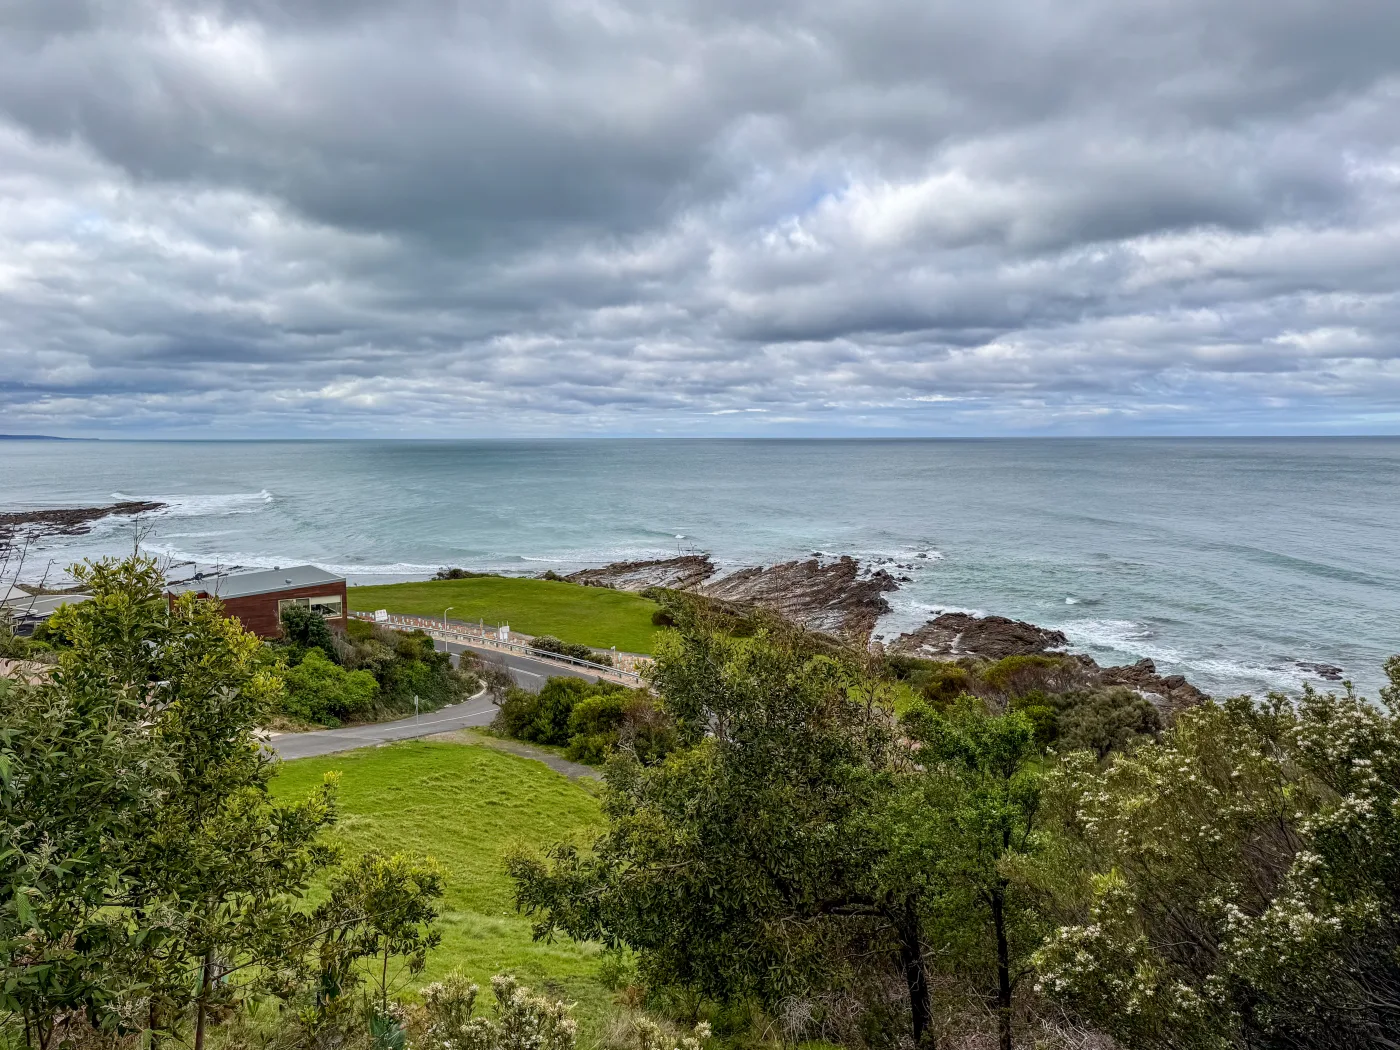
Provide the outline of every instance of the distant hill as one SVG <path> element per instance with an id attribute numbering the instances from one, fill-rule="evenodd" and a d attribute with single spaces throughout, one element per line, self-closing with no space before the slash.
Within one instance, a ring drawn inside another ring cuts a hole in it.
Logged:
<path id="1" fill-rule="evenodd" d="M 98 440 L 94 438 L 70 438 L 47 435 L 31 434 L 0 434 L 0 440 L 30 440 L 53 441 L 67 441 Z"/>

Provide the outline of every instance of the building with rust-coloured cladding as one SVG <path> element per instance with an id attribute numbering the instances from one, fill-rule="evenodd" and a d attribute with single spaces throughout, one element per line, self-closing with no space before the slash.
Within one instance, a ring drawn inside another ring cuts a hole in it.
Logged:
<path id="1" fill-rule="evenodd" d="M 222 604 L 226 615 L 237 618 L 247 630 L 265 638 L 281 636 L 281 611 L 291 605 L 301 605 L 321 614 L 330 626 L 344 629 L 347 622 L 348 603 L 345 579 L 310 564 L 291 567 L 195 579 L 166 588 L 167 600 L 172 603 L 180 594 L 193 592 L 200 598 L 217 598 Z"/>

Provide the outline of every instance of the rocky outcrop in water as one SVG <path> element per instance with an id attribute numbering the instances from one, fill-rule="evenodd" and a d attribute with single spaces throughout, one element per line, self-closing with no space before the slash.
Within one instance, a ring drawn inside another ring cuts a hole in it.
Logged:
<path id="1" fill-rule="evenodd" d="M 1304 671 L 1327 681 L 1336 682 L 1342 681 L 1345 675 L 1344 669 L 1340 667 L 1323 663 L 1300 661 L 1295 661 L 1295 666 Z"/>
<path id="2" fill-rule="evenodd" d="M 936 659 L 952 659 L 970 657 L 997 660 L 1010 656 L 1039 654 L 1062 648 L 1068 644 L 1068 638 L 1060 631 L 1042 628 L 1030 623 L 997 616 L 978 617 L 963 613 L 944 613 L 915 631 L 902 635 L 890 645 L 892 651 L 913 656 Z"/>
<path id="3" fill-rule="evenodd" d="M 722 601 L 765 608 L 807 628 L 862 642 L 867 642 L 880 616 L 891 608 L 882 594 L 897 589 L 898 583 L 885 571 L 863 572 L 859 562 L 849 556 L 827 561 L 817 558 L 774 565 L 743 568 L 715 579 L 718 569 L 706 555 L 688 555 L 670 559 L 618 563 L 574 573 L 564 578 L 569 582 L 634 591 L 657 587 L 693 592 Z"/>
<path id="4" fill-rule="evenodd" d="M 76 535 L 88 533 L 96 521 L 111 516 L 132 516 L 163 509 L 166 505 L 158 502 L 126 501 L 103 507 L 51 509 L 0 513 L 0 551 L 10 548 L 18 536 L 39 537 L 49 535 Z"/>
<path id="5" fill-rule="evenodd" d="M 847 555 L 835 561 L 824 562 L 816 558 L 771 566 L 741 569 L 698 587 L 698 593 L 721 600 L 750 604 L 771 610 L 783 617 L 808 629 L 863 642 L 868 641 L 880 616 L 891 609 L 883 593 L 899 589 L 896 580 L 882 570 L 871 573 L 862 572 L 859 562 Z"/>
<path id="6" fill-rule="evenodd" d="M 967 657 L 993 661 L 1015 656 L 1062 653 L 1068 643 L 1067 637 L 1060 631 L 998 616 L 978 617 L 963 613 L 944 613 L 915 631 L 901 636 L 889 647 L 895 652 L 924 658 L 949 660 Z M 1160 675 L 1151 659 L 1143 659 L 1132 665 L 1102 667 L 1088 655 L 1076 654 L 1072 657 L 1082 667 L 1086 685 L 1123 686 L 1160 700 L 1160 706 L 1170 711 L 1188 707 L 1208 699 L 1207 695 L 1180 675 Z"/>
<path id="7" fill-rule="evenodd" d="M 564 576 L 564 581 L 592 586 L 601 586 L 630 591 L 641 591 L 653 587 L 681 590 L 694 590 L 718 571 L 707 555 L 687 555 L 669 559 L 646 561 L 617 562 L 598 568 L 587 569 Z"/>
<path id="8" fill-rule="evenodd" d="M 1177 710 L 1195 705 L 1210 698 L 1181 675 L 1160 676 L 1152 659 L 1143 659 L 1134 664 L 1101 668 L 1090 658 L 1081 655 L 1080 660 L 1097 668 L 1102 684 L 1125 686 L 1146 694 L 1161 697 L 1168 710 Z"/>

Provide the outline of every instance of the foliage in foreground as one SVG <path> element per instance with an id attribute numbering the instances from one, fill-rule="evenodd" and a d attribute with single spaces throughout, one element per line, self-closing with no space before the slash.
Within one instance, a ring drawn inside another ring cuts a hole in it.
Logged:
<path id="1" fill-rule="evenodd" d="M 1041 986 L 1129 1045 L 1172 1047 L 1280 1046 L 1345 1047 L 1386 1044 L 1400 1029 L 1400 697 L 1400 659 L 1390 659 L 1382 709 L 1352 695 L 1321 695 L 1309 689 L 1296 702 L 1277 696 L 1260 705 L 1244 699 L 1202 706 L 1183 715 L 1163 740 L 1102 768 L 1075 756 L 1053 775 L 1050 788 L 1083 871 L 1081 920 L 1060 927 L 1038 953 Z"/>
<path id="2" fill-rule="evenodd" d="M 332 917 L 324 910 L 346 896 L 334 892 L 324 907 L 307 911 L 297 905 L 311 878 L 335 859 L 319 833 L 334 820 L 334 782 L 326 781 L 300 800 L 276 801 L 267 789 L 275 764 L 252 734 L 282 689 L 261 643 L 212 603 L 183 595 L 167 613 L 156 563 L 134 557 L 75 566 L 71 571 L 93 598 L 54 614 L 65 641 L 52 676 L 37 684 L 10 687 L 0 726 L 0 1011 L 0 1041 L 44 1048 L 82 1038 L 180 1038 L 202 1048 L 208 1023 L 263 995 L 306 1004 L 311 1022 L 329 1016 L 337 958 L 347 974 L 359 948 L 337 953 L 333 941 L 404 955 L 412 943 L 402 923 L 422 921 L 431 886 L 391 881 L 376 896 L 353 898 Z M 356 892 L 377 884 L 363 864 L 346 876 Z"/>
<path id="3" fill-rule="evenodd" d="M 609 765 L 603 801 L 609 827 L 586 848 L 560 842 L 543 857 L 521 853 L 510 860 L 519 905 L 537 918 L 537 935 L 567 934 L 637 951 L 640 977 L 648 988 L 730 1004 L 751 1003 L 784 1019 L 787 1036 L 869 1044 L 945 1042 L 990 1006 L 1001 1047 L 1011 1050 L 1017 1025 L 1063 1008 L 1078 1023 L 1137 1048 L 1252 1048 L 1384 1045 L 1400 1027 L 1400 661 L 1391 660 L 1385 710 L 1351 694 L 1204 703 L 1166 727 L 1141 713 L 1138 695 L 1091 696 L 1084 734 L 1067 733 L 1062 706 L 1051 734 L 1015 686 L 995 701 L 968 693 L 918 702 L 896 722 L 887 683 L 856 655 L 843 656 L 775 623 L 739 639 L 693 616 L 660 650 L 653 683 L 680 732 L 681 747 L 649 767 L 624 754 Z M 904 1037 L 890 1024 L 902 999 Z"/>
<path id="4" fill-rule="evenodd" d="M 512 1050 L 519 1047 L 534 1050 L 574 1050 L 577 1039 L 577 1026 L 564 1003 L 534 993 L 507 975 L 498 975 L 491 981 L 495 1004 L 495 1017 L 476 1016 L 479 987 L 455 970 L 443 980 L 422 988 L 423 1005 L 412 1041 L 415 1050 Z"/>

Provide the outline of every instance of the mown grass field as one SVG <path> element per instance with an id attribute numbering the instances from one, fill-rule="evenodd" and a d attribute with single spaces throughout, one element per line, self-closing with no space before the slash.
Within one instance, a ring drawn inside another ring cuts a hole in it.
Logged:
<path id="1" fill-rule="evenodd" d="M 515 913 L 502 857 L 513 846 L 541 847 L 565 837 L 582 836 L 601 822 L 598 804 L 587 789 L 538 763 L 486 747 L 446 741 L 411 741 L 389 746 L 285 763 L 274 783 L 274 792 L 283 797 L 307 793 L 330 771 L 340 771 L 340 821 L 331 834 L 349 856 L 374 848 L 411 851 L 435 857 L 446 870 L 448 882 L 440 926 L 444 938 L 425 971 L 409 981 L 414 990 L 457 967 L 486 989 L 493 973 L 510 972 L 532 987 L 549 989 L 557 996 L 573 1002 L 586 1046 L 594 1040 L 613 997 L 598 979 L 599 947 L 560 939 L 551 944 L 531 940 L 531 920 Z"/>
<path id="2" fill-rule="evenodd" d="M 550 634 L 567 641 L 604 649 L 614 646 L 625 652 L 652 653 L 656 628 L 650 620 L 658 605 L 634 593 L 546 580 L 492 576 L 462 580 L 417 582 L 349 588 L 348 599 L 352 610 L 371 612 L 380 608 L 399 614 L 441 617 L 446 607 L 452 606 L 451 618 L 468 621 L 483 619 L 489 624 L 509 623 L 514 630 L 533 635 Z"/>

